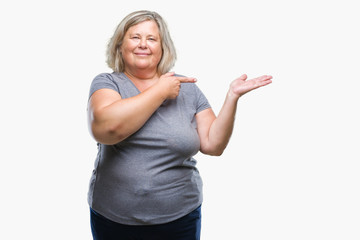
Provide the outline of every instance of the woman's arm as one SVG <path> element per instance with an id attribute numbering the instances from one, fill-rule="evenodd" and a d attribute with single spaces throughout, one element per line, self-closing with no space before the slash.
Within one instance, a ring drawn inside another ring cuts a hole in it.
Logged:
<path id="1" fill-rule="evenodd" d="M 266 75 L 246 81 L 247 77 L 245 74 L 232 82 L 224 103 L 217 117 L 215 115 L 212 109 L 207 109 L 200 112 L 196 115 L 196 119 L 198 127 L 198 132 L 200 139 L 200 151 L 205 154 L 218 156 L 222 154 L 228 143 L 233 129 L 238 99 L 244 94 L 257 88 L 270 84 L 273 77 Z"/>
<path id="2" fill-rule="evenodd" d="M 174 76 L 174 73 L 168 73 L 161 76 L 155 84 L 141 93 L 131 98 L 122 99 L 118 92 L 110 89 L 101 89 L 94 92 L 89 100 L 88 115 L 89 129 L 96 141 L 105 144 L 115 144 L 125 139 L 142 127 L 145 123 L 162 103 L 165 99 L 173 99 L 177 97 L 180 89 L 180 83 L 185 82 L 195 82 L 195 78 L 181 77 Z"/>

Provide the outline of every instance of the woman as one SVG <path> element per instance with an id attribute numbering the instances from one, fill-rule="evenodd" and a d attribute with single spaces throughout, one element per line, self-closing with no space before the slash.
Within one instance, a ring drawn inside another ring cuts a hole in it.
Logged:
<path id="1" fill-rule="evenodd" d="M 108 45 L 107 63 L 115 71 L 110 74 L 100 74 L 92 81 L 88 107 L 90 132 L 98 143 L 98 153 L 90 183 L 88 199 L 91 211 L 91 226 L 94 239 L 200 239 L 200 231 L 202 192 L 202 182 L 193 157 L 199 150 L 205 154 L 221 156 L 229 140 L 233 127 L 237 102 L 240 96 L 254 89 L 271 83 L 271 76 L 264 76 L 246 81 L 247 76 L 243 75 L 231 83 L 225 102 L 217 118 L 205 97 L 195 84 L 196 78 L 177 75 L 169 71 L 174 65 L 176 58 L 175 49 L 164 21 L 157 13 L 148 11 L 137 11 L 126 16 L 117 28 Z"/>

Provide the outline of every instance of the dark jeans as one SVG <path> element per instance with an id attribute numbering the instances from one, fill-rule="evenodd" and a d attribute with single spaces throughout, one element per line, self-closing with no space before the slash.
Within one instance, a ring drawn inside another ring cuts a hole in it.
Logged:
<path id="1" fill-rule="evenodd" d="M 168 223 L 155 225 L 147 225 L 135 226 L 119 224 L 108 219 L 96 212 L 90 208 L 91 226 L 92 234 L 94 240 L 200 240 L 201 220 L 201 205 L 199 207 L 187 215 L 177 220 Z"/>

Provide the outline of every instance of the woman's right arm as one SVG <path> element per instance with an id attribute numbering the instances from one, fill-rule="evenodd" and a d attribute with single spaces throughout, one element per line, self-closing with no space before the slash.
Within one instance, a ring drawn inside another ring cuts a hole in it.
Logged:
<path id="1" fill-rule="evenodd" d="M 101 143 L 110 145 L 115 144 L 125 139 L 142 127 L 145 123 L 162 103 L 165 99 L 173 99 L 177 97 L 180 89 L 180 83 L 185 82 L 195 82 L 195 78 L 181 77 L 177 77 L 172 73 L 168 73 L 160 77 L 159 81 L 151 87 L 139 94 L 130 98 L 122 99 L 118 92 L 111 89 L 99 89 L 93 93 L 89 100 L 88 115 L 89 129 L 95 140 Z"/>

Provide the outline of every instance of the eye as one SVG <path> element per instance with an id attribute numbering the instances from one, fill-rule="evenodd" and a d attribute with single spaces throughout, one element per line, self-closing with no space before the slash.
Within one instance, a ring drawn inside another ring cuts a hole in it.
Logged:
<path id="1" fill-rule="evenodd" d="M 137 36 L 133 36 L 132 39 L 139 39 L 139 37 Z"/>

